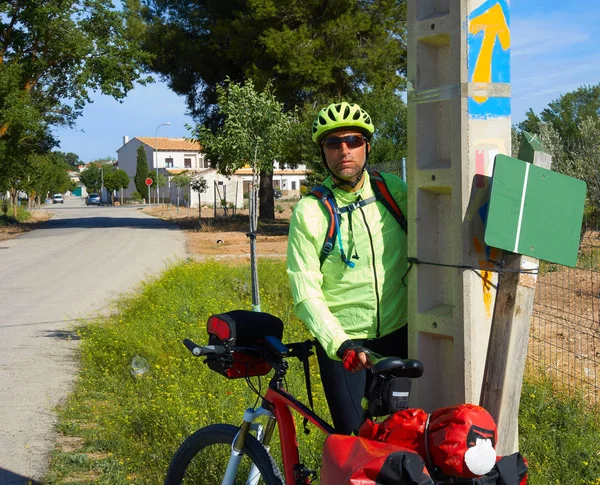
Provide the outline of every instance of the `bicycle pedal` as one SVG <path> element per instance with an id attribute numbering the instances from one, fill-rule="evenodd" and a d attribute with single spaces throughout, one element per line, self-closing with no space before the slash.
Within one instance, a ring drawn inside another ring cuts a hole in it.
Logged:
<path id="1" fill-rule="evenodd" d="M 317 478 L 317 475 L 315 471 L 309 469 L 302 464 L 299 464 L 294 467 L 295 480 L 297 485 L 307 485 L 312 484 L 313 480 Z"/>

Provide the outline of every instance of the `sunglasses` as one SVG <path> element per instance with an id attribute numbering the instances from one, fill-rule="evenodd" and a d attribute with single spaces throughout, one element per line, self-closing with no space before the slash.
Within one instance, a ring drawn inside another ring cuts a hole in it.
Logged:
<path id="1" fill-rule="evenodd" d="M 368 140 L 362 135 L 348 135 L 341 137 L 331 137 L 324 139 L 322 143 L 322 147 L 329 150 L 340 150 L 342 143 L 346 144 L 348 148 L 352 149 L 356 149 L 362 147 Z"/>

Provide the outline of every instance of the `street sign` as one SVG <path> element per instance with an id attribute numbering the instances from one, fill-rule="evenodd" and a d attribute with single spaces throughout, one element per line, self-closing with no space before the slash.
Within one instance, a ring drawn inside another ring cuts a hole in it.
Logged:
<path id="1" fill-rule="evenodd" d="M 152 185 L 153 181 L 153 179 L 149 177 L 145 179 L 145 184 L 148 186 Z"/>
<path id="2" fill-rule="evenodd" d="M 576 266 L 580 235 L 586 192 L 585 182 L 503 155 L 498 155 L 495 161 L 485 234 L 485 243 L 490 246 L 569 266 Z"/>

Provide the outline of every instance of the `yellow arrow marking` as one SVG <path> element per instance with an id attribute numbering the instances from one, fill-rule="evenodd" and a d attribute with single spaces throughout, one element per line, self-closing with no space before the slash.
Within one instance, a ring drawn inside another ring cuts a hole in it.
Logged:
<path id="1" fill-rule="evenodd" d="M 487 11 L 471 20 L 469 27 L 469 32 L 474 35 L 484 30 L 484 37 L 475 67 L 472 81 L 475 83 L 490 83 L 492 79 L 492 59 L 493 51 L 497 37 L 500 42 L 501 46 L 506 51 L 510 46 L 510 31 L 502 8 L 498 2 Z M 480 103 L 484 102 L 489 98 L 486 96 L 474 96 L 475 101 Z"/>

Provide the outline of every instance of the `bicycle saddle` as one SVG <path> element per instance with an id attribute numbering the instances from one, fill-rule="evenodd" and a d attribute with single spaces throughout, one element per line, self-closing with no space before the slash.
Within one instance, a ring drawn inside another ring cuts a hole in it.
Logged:
<path id="1" fill-rule="evenodd" d="M 422 376 L 424 369 L 422 362 L 411 359 L 403 359 L 396 357 L 388 357 L 379 359 L 375 362 L 372 368 L 372 372 L 375 374 L 387 374 L 396 377 L 418 378 Z"/>

